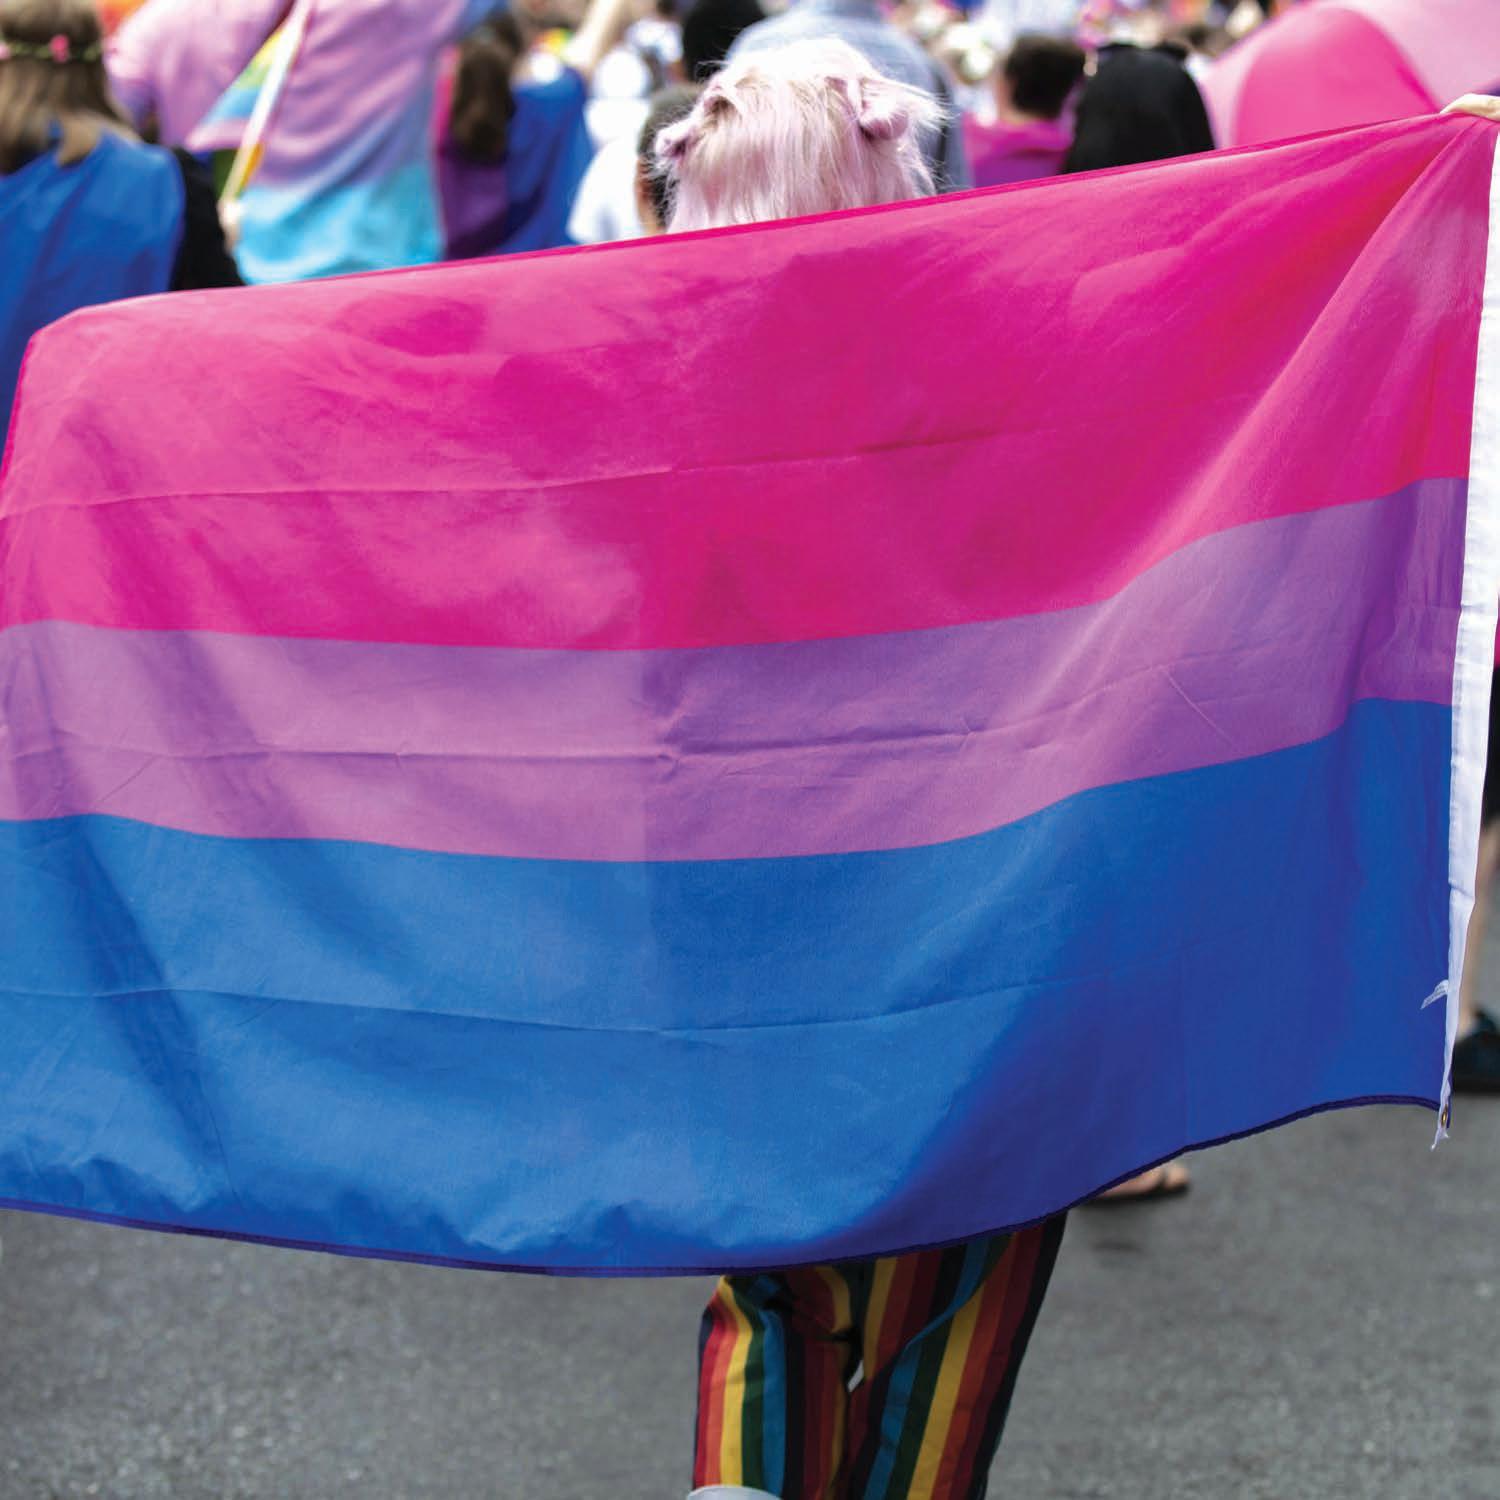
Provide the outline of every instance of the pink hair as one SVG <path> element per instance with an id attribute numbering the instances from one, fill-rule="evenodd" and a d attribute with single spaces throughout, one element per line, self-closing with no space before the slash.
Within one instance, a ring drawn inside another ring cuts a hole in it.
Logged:
<path id="1" fill-rule="evenodd" d="M 941 106 L 929 94 L 881 75 L 849 44 L 832 39 L 800 42 L 747 55 L 716 74 L 687 118 L 659 134 L 655 153 L 673 188 L 672 232 L 761 221 L 904 200 L 931 194 L 934 186 L 922 154 L 920 137 L 936 130 L 942 118 Z"/>

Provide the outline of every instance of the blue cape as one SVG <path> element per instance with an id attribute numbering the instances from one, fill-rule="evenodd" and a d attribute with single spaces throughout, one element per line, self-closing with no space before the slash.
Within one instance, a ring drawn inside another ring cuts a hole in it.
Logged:
<path id="1" fill-rule="evenodd" d="M 34 332 L 80 307 L 167 290 L 182 233 L 184 192 L 180 170 L 168 152 L 107 134 L 83 161 L 62 167 L 51 150 L 0 180 L 0 367 L 0 416 L 7 424 L 25 347 Z"/>

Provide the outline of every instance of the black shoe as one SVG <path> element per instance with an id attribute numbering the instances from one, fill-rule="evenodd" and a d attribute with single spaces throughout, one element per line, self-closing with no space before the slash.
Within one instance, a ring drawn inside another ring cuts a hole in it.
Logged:
<path id="1" fill-rule="evenodd" d="M 1475 1094 L 1500 1094 L 1500 1026 L 1490 1014 L 1480 1011 L 1474 1029 L 1455 1042 L 1452 1070 L 1453 1092 Z"/>

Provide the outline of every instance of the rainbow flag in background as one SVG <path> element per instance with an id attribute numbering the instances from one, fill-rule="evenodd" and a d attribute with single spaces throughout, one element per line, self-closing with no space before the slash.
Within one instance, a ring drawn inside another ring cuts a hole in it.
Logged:
<path id="1" fill-rule="evenodd" d="M 958 1239 L 1043 1217 L 1156 1160 L 1322 1108 L 1376 1099 L 1440 1106 L 1474 865 L 1500 563 L 1500 269 L 1486 270 L 1496 132 L 1480 122 L 1430 119 L 1167 165 L 759 227 L 316 284 L 150 299 L 78 313 L 33 344 L 0 488 L 0 1029 L 0 1198 L 5 1205 L 364 1254 L 568 1272 L 696 1271 L 842 1258 Z"/>
<path id="2" fill-rule="evenodd" d="M 245 69 L 220 98 L 206 117 L 193 131 L 188 141 L 189 147 L 196 152 L 231 153 L 238 149 L 260 93 L 268 77 L 282 34 L 279 27 L 258 51 Z"/>
<path id="3" fill-rule="evenodd" d="M 115 34 L 107 55 L 111 84 L 123 108 L 138 125 L 153 121 L 163 144 L 218 151 L 238 147 L 275 54 L 264 51 L 279 26 L 307 23 L 257 155 L 255 176 L 242 195 L 237 259 L 248 281 L 277 282 L 428 263 L 443 252 L 430 127 L 440 59 L 448 47 L 492 9 L 493 0 L 384 0 L 376 7 L 354 0 L 322 0 L 289 14 L 288 0 L 151 0 Z"/>

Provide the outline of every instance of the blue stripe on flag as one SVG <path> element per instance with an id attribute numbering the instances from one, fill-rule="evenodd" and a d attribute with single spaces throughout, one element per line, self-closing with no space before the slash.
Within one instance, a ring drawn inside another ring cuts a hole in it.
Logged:
<path id="1" fill-rule="evenodd" d="M 0 1200 L 340 1248 L 552 1269 L 698 1269 L 828 1259 L 956 1238 L 1031 1220 L 1168 1153 L 1339 1101 L 1437 1097 L 1443 1015 L 1418 1005 L 1446 971 L 1448 709 L 1368 701 L 1326 740 L 1250 760 L 1088 792 L 998 832 L 935 847 L 857 855 L 636 866 L 431 855 L 367 845 L 220 840 L 98 817 L 0 825 L 0 859 L 18 896 L 0 925 Z"/>

